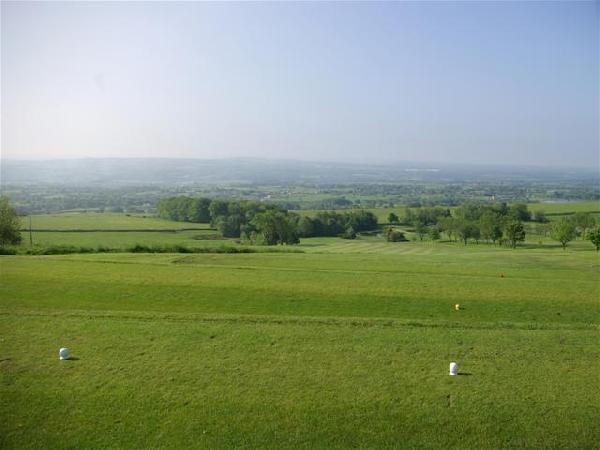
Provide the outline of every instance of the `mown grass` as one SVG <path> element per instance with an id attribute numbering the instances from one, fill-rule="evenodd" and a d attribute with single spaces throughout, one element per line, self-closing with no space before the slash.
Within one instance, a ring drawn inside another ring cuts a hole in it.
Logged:
<path id="1" fill-rule="evenodd" d="M 14 315 L 0 317 L 0 326 L 6 341 L 2 354 L 1 443 L 4 448 L 438 448 L 594 448 L 600 438 L 597 425 L 599 394 L 595 386 L 599 369 L 596 332 L 577 330 L 547 331 L 451 329 L 344 322 L 333 324 L 304 321 L 249 321 L 237 317 L 209 320 L 128 315 L 108 318 L 91 314 L 66 317 Z M 57 345 L 70 344 L 78 360 L 60 362 L 56 356 Z M 446 373 L 448 360 L 458 360 L 462 375 L 451 379 Z"/>
<path id="2" fill-rule="evenodd" d="M 349 241 L 333 238 L 305 239 L 298 248 L 307 253 L 197 254 L 79 254 L 56 256 L 1 256 L 0 261 L 0 448 L 551 448 L 592 449 L 600 442 L 600 392 L 596 387 L 600 371 L 600 257 L 588 243 L 578 241 L 567 249 L 529 244 L 515 250 L 485 245 L 423 242 L 387 243 L 372 237 Z M 69 346 L 77 359 L 59 362 L 57 353 L 60 346 Z M 448 362 L 458 361 L 461 376 L 448 377 Z"/>
<path id="3" fill-rule="evenodd" d="M 436 255 L 411 253 L 396 255 L 329 254 L 147 255 L 138 260 L 135 255 L 73 255 L 62 257 L 25 256 L 2 258 L 3 285 L 2 290 L 3 305 L 8 308 L 53 308 L 58 299 L 60 306 L 69 309 L 245 314 L 424 319 L 476 322 L 598 323 L 598 261 L 594 251 L 581 254 L 558 251 L 551 255 L 526 251 L 519 253 L 501 250 L 494 252 L 468 252 Z M 466 309 L 457 316 L 450 307 L 456 303 L 462 303 Z M 568 308 L 558 306 L 568 298 Z"/>
<path id="4" fill-rule="evenodd" d="M 444 240 L 432 241 L 426 237 L 421 242 L 414 232 L 405 232 L 410 242 L 387 242 L 382 236 L 362 236 L 354 240 L 349 240 L 338 238 L 319 238 L 301 239 L 301 243 L 297 247 L 305 252 L 326 253 L 350 253 L 373 254 L 385 254 L 390 255 L 411 253 L 424 254 L 447 254 L 447 255 L 478 252 L 509 252 L 515 250 L 489 242 L 481 241 L 477 243 L 471 241 L 466 246 L 461 242 Z M 553 253 L 557 250 L 562 250 L 561 244 L 547 236 L 528 234 L 525 242 L 517 244 L 519 250 L 525 249 Z M 567 243 L 567 251 L 580 251 L 587 252 L 594 248 L 590 241 L 579 238 Z"/>

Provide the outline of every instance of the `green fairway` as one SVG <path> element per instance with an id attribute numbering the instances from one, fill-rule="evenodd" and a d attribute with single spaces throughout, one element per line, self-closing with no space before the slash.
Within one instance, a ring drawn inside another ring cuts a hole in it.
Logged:
<path id="1" fill-rule="evenodd" d="M 596 331 L 568 329 L 535 331 L 491 329 L 445 329 L 363 321 L 314 322 L 259 319 L 121 315 L 105 316 L 86 314 L 63 317 L 27 314 L 0 317 L 7 350 L 3 350 L 2 448 L 105 448 L 110 447 L 241 448 L 496 448 L 519 447 L 548 448 L 594 448 L 600 435 L 597 424 L 599 395 L 595 386 L 599 369 Z M 78 360 L 59 362 L 54 348 L 68 341 Z M 447 361 L 458 360 L 462 374 L 454 378 L 447 376 Z"/>
<path id="2" fill-rule="evenodd" d="M 111 254 L 1 257 L 0 317 L 1 355 L 0 447 L 7 448 L 239 447 L 248 448 L 438 448 L 505 448 L 510 447 L 593 448 L 600 439 L 600 395 L 595 387 L 600 373 L 599 258 L 593 249 L 508 249 L 471 245 L 407 243 L 387 246 L 395 252 L 360 253 L 366 243 L 354 242 L 355 251 L 324 253 L 324 248 L 348 241 L 318 239 L 305 242 L 305 254 L 167 255 Z M 60 346 L 70 346 L 77 360 L 59 362 L 57 353 Z M 457 361 L 462 374 L 454 378 L 447 375 L 449 361 Z"/>

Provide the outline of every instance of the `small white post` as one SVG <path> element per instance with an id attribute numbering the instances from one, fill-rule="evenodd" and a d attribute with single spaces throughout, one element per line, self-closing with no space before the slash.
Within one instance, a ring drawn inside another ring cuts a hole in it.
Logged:
<path id="1" fill-rule="evenodd" d="M 68 348 L 60 348 L 59 353 L 59 359 L 62 360 L 68 360 L 70 357 L 70 352 Z"/>
<path id="2" fill-rule="evenodd" d="M 449 375 L 452 376 L 456 376 L 458 373 L 458 367 L 456 362 L 451 362 L 449 366 Z"/>

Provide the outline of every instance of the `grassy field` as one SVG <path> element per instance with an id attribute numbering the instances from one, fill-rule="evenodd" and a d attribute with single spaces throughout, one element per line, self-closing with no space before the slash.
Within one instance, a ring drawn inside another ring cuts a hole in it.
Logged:
<path id="1" fill-rule="evenodd" d="M 120 232 L 116 231 L 90 232 L 33 232 L 32 237 L 34 244 L 43 246 L 60 245 L 70 245 L 90 247 L 101 245 L 113 248 L 124 248 L 135 244 L 148 245 L 173 245 L 180 244 L 189 247 L 206 247 L 223 245 L 225 243 L 235 245 L 234 240 L 221 238 L 216 231 L 206 230 L 191 230 L 187 231 L 163 231 L 159 232 L 141 231 Z M 29 233 L 23 232 L 23 244 L 26 248 L 29 243 Z"/>
<path id="2" fill-rule="evenodd" d="M 184 245 L 191 248 L 204 247 L 212 247 L 226 245 L 236 245 L 233 240 L 222 240 L 216 230 L 210 229 L 208 224 L 169 221 L 153 217 L 120 213 L 91 213 L 68 213 L 41 215 L 32 215 L 32 227 L 31 240 L 35 246 L 75 246 L 96 248 L 100 246 L 120 249 L 138 244 L 148 246 L 152 245 L 161 246 Z M 22 246 L 27 249 L 30 245 L 29 221 L 27 217 L 23 219 L 22 238 Z"/>
<path id="3" fill-rule="evenodd" d="M 175 222 L 149 216 L 119 213 L 91 213 L 64 213 L 37 215 L 31 215 L 31 225 L 33 230 L 133 230 L 158 230 L 207 229 L 209 225 L 196 223 L 180 222 Z M 23 218 L 23 229 L 29 230 L 29 216 Z"/>
<path id="4" fill-rule="evenodd" d="M 219 239 L 218 231 L 210 229 L 208 224 L 177 222 L 139 215 L 129 215 L 121 213 L 64 213 L 32 216 L 32 229 L 31 238 L 34 246 L 75 246 L 95 248 L 101 246 L 116 249 L 124 249 L 138 244 L 148 246 L 166 246 L 181 245 L 190 248 L 240 247 L 233 239 Z M 335 238 L 303 239 L 298 249 L 308 252 L 331 253 L 373 253 L 394 254 L 405 251 L 407 247 L 401 247 L 397 244 L 391 244 L 378 237 L 363 237 L 354 242 Z M 530 210 L 544 209 L 548 214 L 567 214 L 579 211 L 593 211 L 600 210 L 600 205 L 597 201 L 559 204 L 530 204 Z M 527 224 L 527 246 L 548 249 L 554 249 L 560 246 L 547 236 L 538 235 L 533 232 L 537 224 Z M 412 251 L 429 253 L 433 251 L 430 245 L 443 246 L 438 252 L 457 244 L 431 243 L 419 243 L 420 247 L 408 247 Z M 393 211 L 401 216 L 405 211 L 401 208 L 390 209 L 379 208 L 371 210 L 378 216 L 380 223 L 386 223 L 388 214 Z M 30 248 L 30 239 L 28 219 L 24 217 L 23 248 Z M 579 240 L 569 243 L 569 248 L 586 250 L 591 247 L 591 243 Z M 412 240 L 418 239 L 413 233 L 407 231 L 407 237 Z M 315 215 L 317 211 L 302 211 L 301 214 Z M 488 249 L 487 245 L 482 245 L 481 249 Z M 550 216 L 554 219 L 559 216 Z"/>
<path id="5" fill-rule="evenodd" d="M 349 240 L 333 237 L 302 239 L 300 244 L 293 247 L 305 252 L 322 253 L 343 253 L 380 254 L 392 255 L 403 254 L 431 254 L 446 255 L 450 258 L 468 251 L 468 254 L 475 252 L 512 252 L 511 248 L 501 248 L 491 243 L 481 242 L 477 244 L 471 241 L 466 247 L 460 242 L 444 240 L 432 241 L 425 238 L 421 242 L 413 232 L 407 232 L 406 236 L 412 242 L 401 242 L 397 243 L 387 242 L 382 236 L 362 236 L 354 240 Z M 562 249 L 561 245 L 551 237 L 529 234 L 525 242 L 518 245 L 520 249 L 529 249 L 542 252 L 553 252 L 558 249 Z M 595 247 L 587 240 L 578 239 L 568 243 L 567 251 L 581 251 L 588 252 Z"/>
<path id="6" fill-rule="evenodd" d="M 0 448 L 350 448 L 596 448 L 600 438 L 600 392 L 596 387 L 600 371 L 600 260 L 591 247 L 576 249 L 503 249 L 472 245 L 384 244 L 370 254 L 367 247 L 376 243 L 321 239 L 303 242 L 304 254 L 171 255 L 110 254 L 0 257 L 1 282 L 0 289 Z M 68 345 L 77 359 L 59 362 L 57 350 Z M 448 362 L 458 361 L 461 376 L 448 377 Z"/>
<path id="7" fill-rule="evenodd" d="M 185 245 L 189 247 L 212 247 L 224 244 L 235 245 L 232 240 L 214 242 L 219 232 L 210 229 L 208 224 L 177 222 L 141 215 L 117 213 L 91 213 L 69 213 L 38 215 L 32 216 L 32 240 L 34 244 L 45 246 L 56 245 L 68 245 L 94 247 L 100 246 L 122 248 L 136 244 L 147 245 Z M 583 211 L 600 212 L 600 202 L 579 202 L 577 203 L 553 203 L 549 204 L 535 203 L 529 205 L 529 210 L 536 211 L 542 209 L 551 216 L 566 214 Z M 378 216 L 379 223 L 386 223 L 389 213 L 393 212 L 401 217 L 404 213 L 404 208 L 375 208 L 369 210 Z M 533 225 L 528 225 L 528 242 L 553 246 L 550 240 L 531 233 Z M 23 219 L 23 245 L 29 245 L 29 221 L 27 217 Z M 375 247 L 363 248 L 359 250 L 372 252 L 381 250 L 388 251 L 390 248 L 380 245 Z M 297 213 L 313 216 L 319 211 L 305 210 Z M 357 250 L 352 244 L 346 243 L 353 251 Z M 308 248 L 316 247 L 313 243 Z M 415 238 L 409 233 L 409 238 Z M 332 249 L 325 249 L 328 253 Z"/>
<path id="8" fill-rule="evenodd" d="M 584 202 L 576 202 L 554 203 L 533 203 L 528 205 L 528 208 L 532 211 L 537 211 L 542 210 L 547 214 L 553 215 L 570 214 L 578 212 L 589 212 L 597 214 L 600 213 L 600 201 L 586 201 Z"/>
<path id="9" fill-rule="evenodd" d="M 528 204 L 528 209 L 533 212 L 543 210 L 547 215 L 554 216 L 572 214 L 578 212 L 590 212 L 596 215 L 600 214 L 600 202 L 596 201 L 585 201 L 581 202 L 549 203 L 532 203 Z M 367 208 L 377 216 L 380 223 L 387 223 L 389 214 L 393 212 L 401 218 L 405 213 L 406 207 L 397 207 L 393 208 Z M 301 210 L 296 212 L 299 214 L 314 217 L 320 211 L 316 210 Z"/>
<path id="10" fill-rule="evenodd" d="M 95 248 L 102 246 L 117 249 L 123 249 L 137 244 L 149 246 L 166 246 L 181 245 L 192 249 L 197 248 L 233 247 L 240 248 L 245 246 L 239 244 L 238 240 L 221 238 L 215 230 L 206 229 L 170 231 L 112 231 L 108 229 L 104 231 L 33 231 L 32 238 L 34 246 L 48 247 L 53 246 L 71 246 Z M 380 236 L 362 236 L 355 240 L 347 240 L 335 237 L 301 239 L 300 245 L 289 247 L 249 247 L 256 251 L 289 250 L 317 253 L 368 253 L 373 254 L 424 253 L 444 253 L 461 252 L 462 243 L 442 241 L 433 242 L 426 239 L 421 243 L 413 232 L 406 232 L 407 237 L 413 243 L 388 243 Z M 553 250 L 560 248 L 560 244 L 549 237 L 535 234 L 528 229 L 526 243 L 521 245 L 527 248 L 533 248 L 541 250 Z M 587 251 L 593 248 L 590 242 L 579 239 L 569 243 L 568 248 L 573 251 L 578 250 Z M 479 244 L 469 243 L 470 251 L 487 251 L 496 247 L 483 242 Z M 29 248 L 29 232 L 22 232 L 23 240 L 21 246 L 24 250 Z"/>

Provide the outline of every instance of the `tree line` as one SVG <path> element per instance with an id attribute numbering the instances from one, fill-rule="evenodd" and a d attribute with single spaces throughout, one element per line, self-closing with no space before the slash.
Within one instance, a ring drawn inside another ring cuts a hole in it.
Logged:
<path id="1" fill-rule="evenodd" d="M 284 209 L 274 204 L 245 200 L 227 200 L 179 196 L 162 199 L 157 206 L 157 215 L 168 220 L 183 221 L 198 223 L 209 223 L 213 227 L 219 230 L 224 237 L 239 238 L 246 243 L 263 243 L 268 245 L 281 244 L 294 244 L 299 242 L 299 236 L 296 229 L 296 219 Z"/>
<path id="2" fill-rule="evenodd" d="M 552 238 L 561 243 L 563 250 L 568 243 L 577 237 L 590 240 L 598 249 L 600 237 L 596 237 L 600 232 L 600 228 L 596 226 L 596 220 L 592 214 L 579 212 L 569 216 L 565 216 L 551 223 L 543 211 L 530 212 L 526 204 L 521 203 L 510 205 L 505 203 L 493 204 L 485 204 L 469 202 L 463 204 L 452 211 L 447 208 L 437 207 L 407 208 L 404 216 L 401 220 L 396 214 L 390 213 L 388 220 L 390 224 L 399 224 L 411 226 L 421 241 L 427 236 L 434 241 L 440 239 L 442 233 L 446 234 L 448 239 L 463 242 L 466 246 L 469 241 L 479 242 L 481 240 L 495 244 L 507 245 L 514 248 L 520 242 L 525 240 L 526 233 L 525 222 L 536 222 L 543 225 Z"/>
<path id="3" fill-rule="evenodd" d="M 276 204 L 245 200 L 231 200 L 187 197 L 179 196 L 161 200 L 157 206 L 157 215 L 168 220 L 185 221 L 200 223 L 209 223 L 225 237 L 238 238 L 244 243 L 272 245 L 277 244 L 297 244 L 300 237 L 337 236 L 353 239 L 358 232 L 376 229 L 378 225 L 377 217 L 373 213 L 362 210 L 355 210 L 344 212 L 320 212 L 314 217 L 308 217 L 289 212 Z"/>
<path id="4" fill-rule="evenodd" d="M 278 244 L 297 244 L 300 237 L 335 236 L 354 240 L 359 232 L 378 230 L 377 217 L 371 212 L 362 210 L 318 212 L 314 217 L 303 216 L 290 212 L 275 204 L 254 201 L 195 198 L 180 196 L 161 200 L 157 206 L 158 215 L 165 219 L 210 224 L 219 230 L 224 237 L 239 238 L 243 243 L 273 245 Z M 596 250 L 600 250 L 600 226 L 593 215 L 581 212 L 562 217 L 550 223 L 543 212 L 530 213 L 525 204 L 508 205 L 504 203 L 493 204 L 466 203 L 452 210 L 441 207 L 408 208 L 402 218 L 393 213 L 389 214 L 388 221 L 391 226 L 385 227 L 383 235 L 389 241 L 406 241 L 405 234 L 395 226 L 400 225 L 411 226 L 420 240 L 427 236 L 433 240 L 438 240 L 444 232 L 450 240 L 461 241 L 466 245 L 469 241 L 486 241 L 514 247 L 525 239 L 525 222 L 537 221 L 542 226 L 547 227 L 550 236 L 561 244 L 564 250 L 569 242 L 578 237 L 589 240 L 595 246 Z M 21 225 L 19 216 L 7 197 L 0 195 L 0 250 L 21 243 Z"/>

